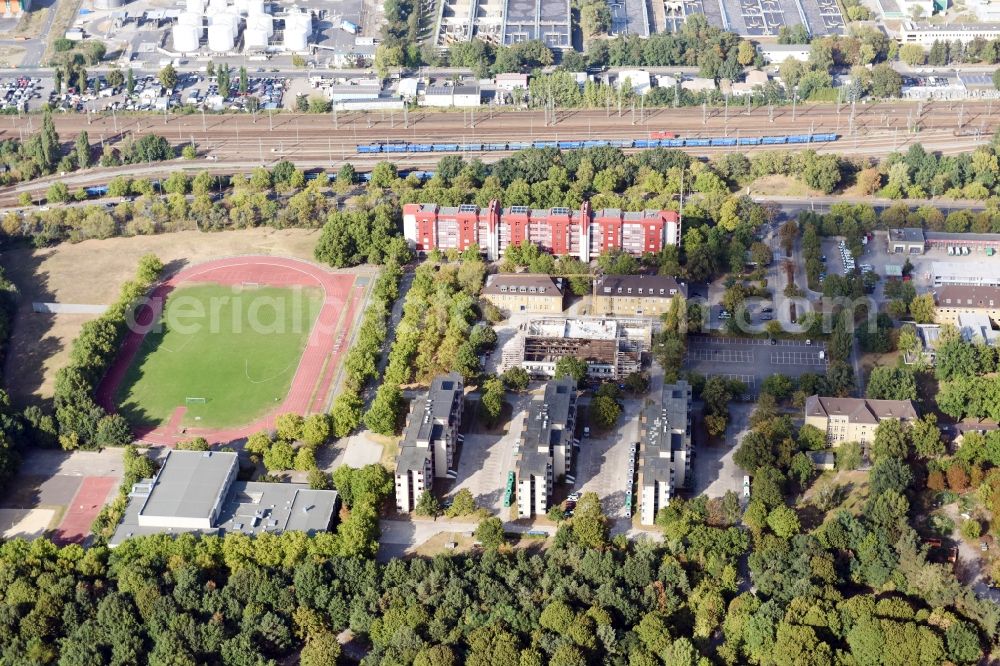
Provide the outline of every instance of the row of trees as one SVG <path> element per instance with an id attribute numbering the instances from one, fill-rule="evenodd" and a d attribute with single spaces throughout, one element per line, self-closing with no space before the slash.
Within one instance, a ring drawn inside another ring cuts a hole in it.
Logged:
<path id="1" fill-rule="evenodd" d="M 457 371 L 467 379 L 476 377 L 480 370 L 479 353 L 496 342 L 496 333 L 487 324 L 476 325 L 479 315 L 477 302 L 487 269 L 478 255 L 478 248 L 470 248 L 458 263 L 447 263 L 439 266 L 427 261 L 416 269 L 403 308 L 403 316 L 395 329 L 395 336 L 381 384 L 364 419 L 366 426 L 374 432 L 387 435 L 395 432 L 402 398 L 400 387 L 413 381 L 427 382 L 440 373 Z"/>
<path id="2" fill-rule="evenodd" d="M 131 441 L 131 433 L 125 419 L 119 414 L 109 414 L 93 399 L 97 386 L 120 351 L 122 343 L 130 331 L 130 326 L 142 321 L 141 317 L 151 313 L 151 305 L 141 303 L 159 278 L 164 264 L 154 255 L 146 255 L 139 261 L 135 277 L 123 284 L 118 299 L 98 318 L 85 323 L 72 346 L 69 364 L 57 372 L 54 393 L 55 416 L 59 426 L 59 440 L 64 449 L 95 448 L 126 445 Z"/>
<path id="3" fill-rule="evenodd" d="M 392 307 L 399 295 L 399 287 L 402 271 L 398 264 L 391 260 L 386 263 L 372 289 L 368 306 L 358 331 L 356 339 L 344 362 L 345 377 L 342 391 L 337 395 L 332 406 L 333 432 L 336 437 L 345 437 L 360 425 L 364 411 L 364 394 L 369 384 L 379 376 L 379 360 L 387 337 Z"/>

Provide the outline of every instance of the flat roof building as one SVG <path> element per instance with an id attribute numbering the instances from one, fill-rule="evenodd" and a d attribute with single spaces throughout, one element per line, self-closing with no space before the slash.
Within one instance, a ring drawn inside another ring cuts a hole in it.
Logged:
<path id="1" fill-rule="evenodd" d="M 481 293 L 482 297 L 507 313 L 516 313 L 521 312 L 559 314 L 563 309 L 563 279 L 543 274 L 501 274 L 488 275 L 486 284 Z"/>
<path id="2" fill-rule="evenodd" d="M 592 311 L 597 314 L 608 316 L 616 315 L 654 317 L 658 317 L 668 311 L 673 300 L 677 296 L 686 297 L 686 289 L 672 277 L 656 275 L 602 275 L 594 281 L 593 306 Z"/>
<path id="3" fill-rule="evenodd" d="M 677 493 L 677 489 L 687 486 L 691 467 L 692 432 L 690 415 L 691 387 L 686 381 L 681 380 L 676 383 L 664 385 L 658 402 L 653 401 L 645 408 L 641 417 L 640 429 L 639 474 L 640 522 L 644 525 L 653 525 L 657 514 Z"/>
<path id="4" fill-rule="evenodd" d="M 890 229 L 888 233 L 888 251 L 892 253 L 900 254 L 923 254 L 925 247 L 925 239 L 923 230 L 919 228 L 903 228 L 901 229 Z"/>
<path id="5" fill-rule="evenodd" d="M 932 271 L 933 284 L 935 288 L 951 285 L 955 286 L 1000 287 L 1000 261 L 962 262 L 934 261 L 932 265 Z"/>
<path id="6" fill-rule="evenodd" d="M 485 209 L 468 203 L 455 207 L 445 207 L 431 203 L 403 205 L 403 233 L 410 246 L 418 252 L 428 252 L 435 248 L 464 250 L 476 244 L 492 262 L 499 259 L 509 246 L 531 241 L 555 256 L 570 255 L 586 262 L 612 250 L 622 250 L 637 256 L 647 252 L 656 253 L 668 245 L 679 245 L 681 238 L 681 221 L 677 212 L 666 210 L 624 211 L 617 209 L 592 210 L 589 201 L 584 201 L 579 210 L 566 208 L 534 209 L 524 206 L 502 208 L 499 201 L 493 200 Z"/>
<path id="7" fill-rule="evenodd" d="M 790 58 L 802 62 L 808 62 L 810 55 L 810 44 L 757 44 L 757 50 L 767 64 L 775 63 L 780 65 Z"/>
<path id="8" fill-rule="evenodd" d="M 398 510 L 405 513 L 414 510 L 421 494 L 432 487 L 434 478 L 454 478 L 454 456 L 457 443 L 463 438 L 458 433 L 464 407 L 464 386 L 461 375 L 454 372 L 434 378 L 426 394 L 413 401 L 397 459 L 395 478 L 396 505 Z"/>
<path id="9" fill-rule="evenodd" d="M 549 381 L 546 385 L 543 397 L 530 403 L 517 446 L 516 470 L 518 517 L 528 517 L 545 514 L 548 510 L 555 481 L 571 483 L 575 480 L 570 474 L 576 441 L 574 432 L 575 428 L 577 393 L 574 380 L 570 378 Z"/>
<path id="10" fill-rule="evenodd" d="M 239 467 L 237 453 L 214 451 L 174 451 L 169 451 L 155 477 L 136 483 L 130 493 L 124 516 L 109 543 L 113 547 L 130 537 L 163 533 L 180 533 L 191 532 L 216 535 L 235 532 L 251 535 L 267 532 L 301 531 L 311 533 L 328 530 L 334 522 L 338 498 L 336 491 L 312 490 L 304 484 L 247 482 L 236 481 Z"/>
<path id="11" fill-rule="evenodd" d="M 940 25 L 920 24 L 909 21 L 903 21 L 898 33 L 898 39 L 901 44 L 918 44 L 926 48 L 932 47 L 935 41 L 942 42 L 959 42 L 966 44 L 978 38 L 988 41 L 991 41 L 1000 37 L 1000 24 L 993 23 L 965 24 L 944 24 Z"/>
<path id="12" fill-rule="evenodd" d="M 642 352 L 650 348 L 652 333 L 650 321 L 641 319 L 563 318 L 533 319 L 525 324 L 509 350 L 504 349 L 504 367 L 519 366 L 535 377 L 554 377 L 556 363 L 566 355 L 587 361 L 589 376 L 601 379 L 619 379 L 640 370 Z"/>
<path id="13" fill-rule="evenodd" d="M 456 85 L 436 85 L 428 86 L 419 102 L 422 106 L 437 107 L 457 107 L 461 108 L 478 107 L 481 103 L 481 92 L 478 84 L 460 84 Z"/>

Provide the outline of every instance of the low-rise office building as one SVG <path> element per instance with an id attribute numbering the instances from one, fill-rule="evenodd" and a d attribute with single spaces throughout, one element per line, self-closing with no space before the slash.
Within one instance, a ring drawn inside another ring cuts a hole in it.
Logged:
<path id="1" fill-rule="evenodd" d="M 456 372 L 434 378 L 427 393 L 413 401 L 396 464 L 395 483 L 396 506 L 401 513 L 414 510 L 421 494 L 432 487 L 434 478 L 448 478 L 454 476 L 454 456 L 456 447 L 462 437 L 458 434 L 464 407 L 464 387 L 461 375 Z"/>
<path id="2" fill-rule="evenodd" d="M 683 285 L 679 284 L 674 277 L 655 275 L 604 275 L 595 280 L 593 298 L 593 312 L 598 315 L 611 316 L 639 316 L 658 317 L 668 311 L 674 298 L 686 296 Z"/>
<path id="3" fill-rule="evenodd" d="M 492 303 L 501 310 L 511 314 L 521 312 L 559 314 L 563 309 L 563 279 L 543 274 L 501 274 L 489 275 L 482 291 L 482 298 Z"/>
<path id="4" fill-rule="evenodd" d="M 230 452 L 174 450 L 169 452 L 155 476 L 135 484 L 130 492 L 124 517 L 109 542 L 113 548 L 129 537 L 166 533 L 172 534 L 191 533 L 220 536 L 229 533 L 239 533 L 252 536 L 266 532 L 302 531 L 311 534 L 330 529 L 335 521 L 338 498 L 336 491 L 311 489 L 305 484 L 250 482 L 236 480 L 239 471 L 238 454 Z"/>
<path id="5" fill-rule="evenodd" d="M 692 437 L 690 410 L 692 390 L 687 381 L 681 380 L 663 387 L 659 403 L 653 402 L 642 412 L 640 428 L 639 475 L 640 521 L 643 525 L 653 525 L 658 511 L 668 505 L 671 498 L 677 494 L 677 489 L 687 485 L 691 467 Z"/>
<path id="6" fill-rule="evenodd" d="M 530 517 L 536 515 L 545 515 L 550 505 L 554 483 L 560 481 L 572 482 L 571 469 L 576 441 L 574 432 L 575 428 L 577 395 L 574 381 L 568 378 L 547 382 L 543 398 L 530 402 L 517 448 L 516 472 L 518 517 Z"/>
<path id="7" fill-rule="evenodd" d="M 915 420 L 919 417 L 911 400 L 880 400 L 856 398 L 839 398 L 814 395 L 806 398 L 805 409 L 805 423 L 816 427 L 825 434 L 831 445 L 836 446 L 844 442 L 857 442 L 865 447 L 874 441 L 875 428 L 883 421 L 892 419 L 907 422 Z"/>

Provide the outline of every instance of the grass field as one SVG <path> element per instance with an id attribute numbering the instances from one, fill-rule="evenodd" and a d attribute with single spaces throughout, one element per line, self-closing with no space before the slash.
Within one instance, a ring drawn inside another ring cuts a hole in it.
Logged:
<path id="1" fill-rule="evenodd" d="M 167 422 L 177 406 L 188 407 L 183 425 L 212 428 L 227 427 L 246 424 L 273 408 L 285 398 L 313 324 L 322 306 L 322 290 L 262 287 L 242 290 L 216 284 L 182 286 L 170 294 L 159 326 L 146 335 L 143 345 L 129 370 L 118 396 L 119 409 L 133 424 L 157 426 Z"/>

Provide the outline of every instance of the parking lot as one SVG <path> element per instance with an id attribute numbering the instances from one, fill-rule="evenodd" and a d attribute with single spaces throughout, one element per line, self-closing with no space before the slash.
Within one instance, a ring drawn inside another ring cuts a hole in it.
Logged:
<path id="1" fill-rule="evenodd" d="M 465 487 L 471 492 L 478 505 L 500 515 L 502 510 L 503 492 L 508 472 L 514 471 L 515 447 L 521 434 L 522 426 L 532 394 L 507 394 L 507 401 L 511 403 L 514 412 L 504 434 L 488 434 L 466 433 L 458 454 L 457 476 L 454 482 L 449 484 L 444 497 L 449 498 Z"/>
<path id="2" fill-rule="evenodd" d="M 719 376 L 744 382 L 748 387 L 745 399 L 754 399 L 761 384 L 766 377 L 773 374 L 781 374 L 792 377 L 797 377 L 807 372 L 824 373 L 827 365 L 825 358 L 825 344 L 816 342 L 809 344 L 800 341 L 778 340 L 754 339 L 728 338 L 717 338 L 702 336 L 694 336 L 689 339 L 685 368 L 708 377 Z"/>
<path id="3" fill-rule="evenodd" d="M 75 110 L 159 111 L 186 106 L 213 111 L 228 110 L 245 111 L 279 109 L 283 106 L 287 81 L 282 77 L 249 75 L 246 96 L 239 93 L 239 70 L 232 70 L 230 76 L 230 91 L 220 92 L 217 77 L 204 74 L 189 73 L 178 75 L 177 86 L 171 90 L 165 89 L 155 75 L 136 76 L 133 94 L 129 97 L 125 85 L 112 87 L 103 75 L 89 79 L 87 92 L 81 94 L 72 88 L 59 95 L 50 94 L 50 102 L 53 107 L 68 111 Z"/>
<path id="4" fill-rule="evenodd" d="M 691 496 L 704 495 L 710 498 L 721 497 L 729 490 L 741 493 L 744 471 L 735 464 L 733 457 L 742 438 L 749 429 L 749 417 L 756 405 L 732 403 L 730 407 L 730 418 L 724 442 L 716 444 L 696 446 L 691 473 L 692 478 L 689 491 Z"/>
<path id="5" fill-rule="evenodd" d="M 611 520 L 629 518 L 625 505 L 625 496 L 631 485 L 627 470 L 631 446 L 639 441 L 639 416 L 642 400 L 624 400 L 624 409 L 616 428 L 600 437 L 594 436 L 582 439 L 576 462 L 576 476 L 573 492 L 596 492 L 601 499 L 603 511 Z M 585 404 L 580 407 L 582 411 L 586 409 Z"/>

